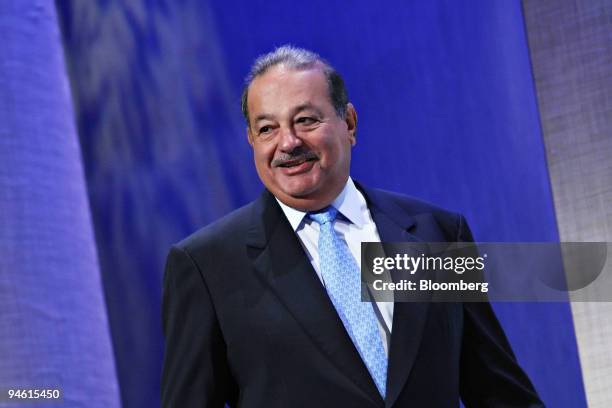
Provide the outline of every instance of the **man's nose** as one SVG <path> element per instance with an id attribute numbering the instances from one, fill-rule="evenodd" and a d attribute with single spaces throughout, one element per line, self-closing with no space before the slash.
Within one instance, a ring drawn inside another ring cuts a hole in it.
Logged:
<path id="1" fill-rule="evenodd" d="M 301 146 L 303 143 L 299 136 L 296 133 L 294 127 L 281 127 L 280 137 L 279 144 L 279 148 L 283 151 L 290 152 Z"/>

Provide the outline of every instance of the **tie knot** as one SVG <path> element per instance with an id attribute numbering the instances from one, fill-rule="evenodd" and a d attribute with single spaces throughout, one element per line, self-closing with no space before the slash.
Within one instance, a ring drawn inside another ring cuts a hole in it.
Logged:
<path id="1" fill-rule="evenodd" d="M 328 223 L 333 222 L 337 216 L 338 210 L 332 206 L 330 206 L 316 212 L 312 212 L 308 213 L 309 217 L 316 222 L 321 225 Z"/>

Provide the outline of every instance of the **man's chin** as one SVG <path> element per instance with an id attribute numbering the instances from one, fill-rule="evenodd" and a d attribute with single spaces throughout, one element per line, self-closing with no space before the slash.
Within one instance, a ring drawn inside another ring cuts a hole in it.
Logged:
<path id="1" fill-rule="evenodd" d="M 329 193 L 319 188 L 312 188 L 310 189 L 296 189 L 290 190 L 288 189 L 275 192 L 270 190 L 279 200 L 290 207 L 303 211 L 312 211 L 319 210 L 329 205 L 333 199 Z"/>
<path id="2" fill-rule="evenodd" d="M 276 191 L 278 191 L 284 195 L 297 199 L 307 198 L 312 195 L 317 193 L 320 188 L 320 179 L 313 173 L 306 175 L 307 174 L 290 177 L 281 177 L 276 187 Z"/>
<path id="3" fill-rule="evenodd" d="M 307 199 L 312 196 L 313 196 L 316 191 L 316 189 L 312 188 L 302 188 L 298 189 L 283 189 L 282 191 L 283 195 L 287 196 L 293 199 Z"/>

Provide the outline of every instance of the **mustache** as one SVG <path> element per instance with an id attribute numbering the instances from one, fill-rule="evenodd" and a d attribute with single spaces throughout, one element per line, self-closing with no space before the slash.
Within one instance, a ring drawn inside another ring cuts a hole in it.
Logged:
<path id="1" fill-rule="evenodd" d="M 318 159 L 318 156 L 314 152 L 310 151 L 305 152 L 301 151 L 289 154 L 283 154 L 276 158 L 272 160 L 271 165 L 273 167 L 278 167 L 297 162 L 301 162 Z"/>

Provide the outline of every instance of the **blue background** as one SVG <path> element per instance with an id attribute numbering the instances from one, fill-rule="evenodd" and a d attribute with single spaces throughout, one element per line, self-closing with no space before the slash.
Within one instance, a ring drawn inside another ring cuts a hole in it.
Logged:
<path id="1" fill-rule="evenodd" d="M 358 111 L 358 142 L 353 152 L 353 177 L 366 184 L 417 196 L 466 215 L 478 241 L 556 241 L 558 237 L 520 1 L 391 1 L 375 4 L 368 1 L 337 2 L 317 1 L 293 3 L 276 0 L 264 2 L 222 1 L 57 1 L 71 82 L 123 402 L 128 407 L 158 406 L 162 345 L 160 317 L 161 276 L 168 245 L 254 198 L 262 188 L 254 170 L 239 107 L 243 79 L 254 57 L 286 43 L 316 50 L 344 75 L 350 98 Z M 557 408 L 586 406 L 570 310 L 567 304 L 498 304 L 494 305 L 520 361 L 530 375 L 546 404 Z"/>

